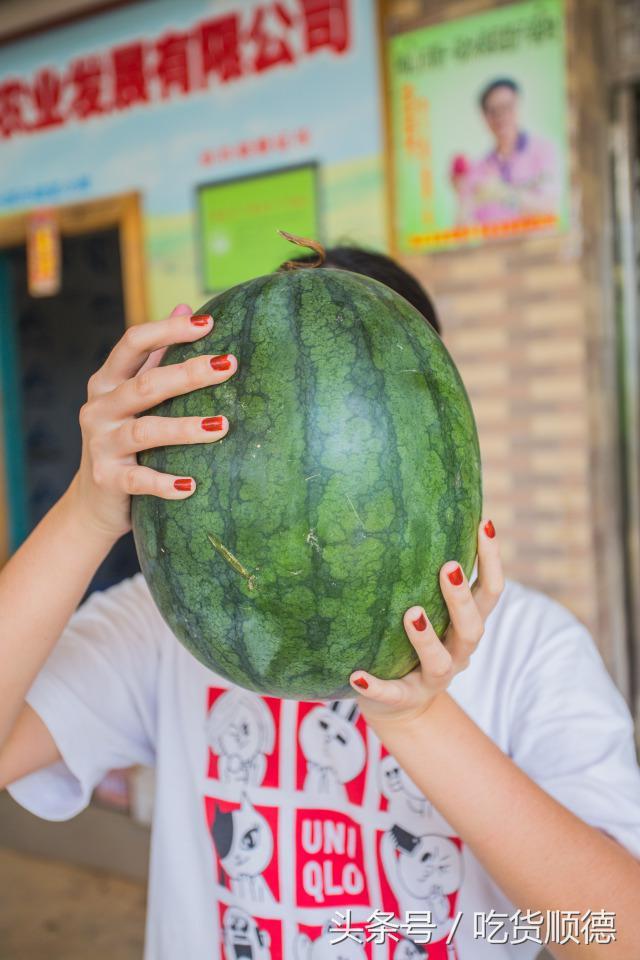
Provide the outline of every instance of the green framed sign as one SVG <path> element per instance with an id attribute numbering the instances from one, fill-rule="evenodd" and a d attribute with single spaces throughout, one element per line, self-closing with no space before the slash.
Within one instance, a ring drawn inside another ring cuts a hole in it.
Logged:
<path id="1" fill-rule="evenodd" d="M 311 239 L 320 239 L 318 207 L 317 166 L 312 163 L 201 185 L 197 190 L 200 231 L 200 256 L 204 290 L 215 293 L 255 277 L 270 273 L 291 256 L 292 245 L 278 235 L 278 229 Z"/>

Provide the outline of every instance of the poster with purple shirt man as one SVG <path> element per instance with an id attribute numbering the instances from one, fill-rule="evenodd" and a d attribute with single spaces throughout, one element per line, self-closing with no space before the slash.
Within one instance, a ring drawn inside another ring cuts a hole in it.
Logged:
<path id="1" fill-rule="evenodd" d="M 512 77 L 498 77 L 484 87 L 479 96 L 479 108 L 494 141 L 492 149 L 476 161 L 460 153 L 452 158 L 450 169 L 451 184 L 457 195 L 457 223 L 462 224 L 486 224 L 516 221 L 535 216 L 556 213 L 560 200 L 562 186 L 557 152 L 552 143 L 522 126 L 520 116 L 521 86 Z"/>
<path id="2" fill-rule="evenodd" d="M 476 14 L 435 23 L 393 36 L 389 41 L 390 117 L 394 243 L 405 253 L 429 252 L 505 239 L 559 233 L 570 228 L 570 194 L 565 22 L 565 0 L 519 0 Z"/>

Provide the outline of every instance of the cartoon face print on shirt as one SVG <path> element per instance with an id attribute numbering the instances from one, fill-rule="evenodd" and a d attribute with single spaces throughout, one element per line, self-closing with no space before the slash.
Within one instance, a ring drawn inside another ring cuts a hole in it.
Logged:
<path id="1" fill-rule="evenodd" d="M 377 772 L 380 792 L 380 808 L 388 811 L 390 823 L 399 825 L 408 831 L 419 835 L 425 833 L 441 833 L 448 835 L 453 832 L 450 826 L 433 806 L 393 756 L 381 745 Z"/>
<path id="2" fill-rule="evenodd" d="M 307 928 L 308 932 L 301 930 L 297 933 L 294 943 L 294 960 L 367 960 L 368 955 L 363 944 L 350 937 L 341 938 L 340 931 L 336 929 L 332 919 L 328 919 L 314 937 L 311 936 L 311 928 Z"/>
<path id="3" fill-rule="evenodd" d="M 392 755 L 387 754 L 381 758 L 378 768 L 379 787 L 382 795 L 387 799 L 389 812 L 393 822 L 410 829 L 412 821 L 424 817 L 430 805 L 424 795 L 402 768 Z"/>
<path id="4" fill-rule="evenodd" d="M 247 796 L 243 795 L 242 803 L 233 809 L 224 809 L 217 801 L 213 801 L 211 812 L 211 833 L 219 864 L 219 881 L 242 900 L 253 903 L 266 903 L 274 901 L 274 894 L 263 874 L 271 863 L 274 851 L 274 836 L 267 818 L 251 804 Z"/>
<path id="5" fill-rule="evenodd" d="M 298 787 L 317 796 L 329 797 L 340 802 L 344 801 L 361 802 L 364 783 L 356 782 L 364 770 L 366 755 L 364 720 L 360 717 L 357 705 L 351 699 L 316 705 L 303 704 L 299 705 L 299 726 L 298 737 L 302 755 L 298 764 Z"/>
<path id="6" fill-rule="evenodd" d="M 207 739 L 213 755 L 209 767 L 209 776 L 216 775 L 221 781 L 242 786 L 266 784 L 277 787 L 277 763 L 268 762 L 275 749 L 277 716 L 274 720 L 273 709 L 279 710 L 280 704 L 238 688 L 223 689 L 209 688 L 210 711 L 206 723 Z"/>
<path id="7" fill-rule="evenodd" d="M 411 896 L 420 900 L 433 896 L 437 893 L 449 894 L 458 889 L 461 881 L 461 860 L 458 847 L 448 838 L 437 835 L 429 835 L 418 837 L 408 834 L 399 827 L 394 827 L 391 832 L 400 855 L 397 860 L 397 876 L 403 889 Z M 442 919 L 438 910 L 436 916 L 439 922 Z"/>
<path id="8" fill-rule="evenodd" d="M 271 937 L 268 931 L 258 926 L 257 921 L 244 910 L 235 906 L 226 907 L 222 921 L 221 936 L 223 948 L 223 960 L 271 960 Z"/>
<path id="9" fill-rule="evenodd" d="M 449 931 L 453 918 L 453 896 L 458 890 L 462 881 L 462 857 L 459 848 L 451 838 L 437 834 L 415 835 L 395 824 L 391 829 L 382 834 L 380 845 L 380 855 L 387 883 L 396 901 L 395 908 L 396 916 L 402 921 L 408 911 L 428 911 L 435 926 L 431 936 L 434 942 L 444 937 Z M 385 909 L 395 909 L 387 901 Z"/>

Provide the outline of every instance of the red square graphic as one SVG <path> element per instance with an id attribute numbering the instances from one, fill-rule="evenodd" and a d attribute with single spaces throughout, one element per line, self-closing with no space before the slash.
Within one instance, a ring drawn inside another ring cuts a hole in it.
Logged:
<path id="1" fill-rule="evenodd" d="M 278 867 L 279 858 L 278 835 L 278 811 L 276 807 L 254 806 L 245 793 L 241 802 L 230 803 L 213 797 L 204 797 L 207 826 L 213 843 L 216 862 L 216 881 L 234 894 L 242 905 L 250 909 L 255 905 L 274 903 L 280 899 Z"/>
<path id="2" fill-rule="evenodd" d="M 434 945 L 446 938 L 450 931 L 456 915 L 456 904 L 463 877 L 462 841 L 458 838 L 435 833 L 414 834 L 396 824 L 387 831 L 377 831 L 377 855 L 383 910 L 393 914 L 401 924 L 406 924 L 412 915 L 429 913 L 432 924 L 427 952 L 429 960 L 441 957 L 434 952 Z M 420 960 L 418 954 L 409 958 L 400 952 L 398 960 Z M 408 951 L 411 944 L 404 944 Z M 443 957 L 450 959 L 444 952 Z"/>
<path id="3" fill-rule="evenodd" d="M 328 703 L 302 702 L 298 704 L 297 724 L 296 789 L 312 794 L 320 803 L 324 800 L 347 801 L 360 805 L 363 799 L 367 757 L 366 724 L 354 700 L 341 700 Z"/>
<path id="4" fill-rule="evenodd" d="M 293 953 L 294 958 L 309 958 L 309 960 L 372 960 L 372 942 L 366 943 L 365 921 L 352 922 L 353 936 L 344 936 L 344 924 L 338 916 L 329 915 L 322 926 L 298 924 Z"/>
<path id="5" fill-rule="evenodd" d="M 385 746 L 381 743 L 379 749 L 379 761 L 376 767 L 378 776 L 379 802 L 379 808 L 384 811 L 388 810 L 391 785 L 390 787 L 389 781 L 394 779 L 395 765 L 390 762 L 392 761 L 385 759 L 392 756 Z"/>
<path id="6" fill-rule="evenodd" d="M 209 750 L 207 777 L 245 787 L 253 785 L 278 787 L 279 729 L 281 700 L 271 697 L 263 697 L 240 688 L 209 687 L 207 695 L 207 712 L 206 731 Z"/>
<path id="7" fill-rule="evenodd" d="M 361 827 L 347 815 L 337 811 L 322 809 L 302 809 L 296 811 L 295 854 L 296 858 L 296 902 L 299 907 L 314 907 L 323 906 L 340 908 L 346 904 L 353 906 L 370 903 L 364 863 Z"/>
<path id="8" fill-rule="evenodd" d="M 221 960 L 279 960 L 283 956 L 282 947 L 282 921 L 252 915 L 242 907 L 234 905 L 229 906 L 218 902 L 219 914 Z"/>

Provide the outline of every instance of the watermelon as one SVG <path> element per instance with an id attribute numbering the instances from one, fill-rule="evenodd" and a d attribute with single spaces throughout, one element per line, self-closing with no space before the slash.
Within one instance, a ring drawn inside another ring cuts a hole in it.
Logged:
<path id="1" fill-rule="evenodd" d="M 347 678 L 359 668 L 383 678 L 403 677 L 418 661 L 402 627 L 403 612 L 412 604 L 422 604 L 440 636 L 449 620 L 439 585 L 439 569 L 446 560 L 457 560 L 469 576 L 475 559 L 481 504 L 480 458 L 474 418 L 462 381 L 440 338 L 415 308 L 381 282 L 343 270 L 308 268 L 277 273 L 248 281 L 213 298 L 198 311 L 215 317 L 213 332 L 195 343 L 170 347 L 162 362 L 169 365 L 199 354 L 236 354 L 240 369 L 227 383 L 168 400 L 152 411 L 159 416 L 228 416 L 230 433 L 218 443 L 155 449 L 140 454 L 139 462 L 159 471 L 196 478 L 196 493 L 182 502 L 135 496 L 132 508 L 133 529 L 141 567 L 158 608 L 177 638 L 208 668 L 244 688 L 284 698 L 311 700 L 354 696 Z"/>

